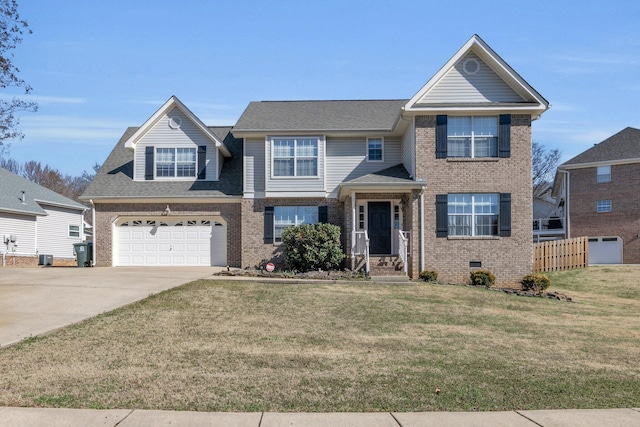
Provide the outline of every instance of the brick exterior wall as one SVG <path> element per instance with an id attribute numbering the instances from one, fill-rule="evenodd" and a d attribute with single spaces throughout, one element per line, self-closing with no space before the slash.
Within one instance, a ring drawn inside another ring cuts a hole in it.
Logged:
<path id="1" fill-rule="evenodd" d="M 264 243 L 264 206 L 327 206 L 328 222 L 341 227 L 341 237 L 343 248 L 345 247 L 345 230 L 351 230 L 345 227 L 344 215 L 345 209 L 344 204 L 335 199 L 313 198 L 270 198 L 266 199 L 243 199 L 242 204 L 242 268 L 262 268 L 269 262 L 273 262 L 278 269 L 284 267 L 283 246 L 276 244 Z"/>
<path id="2" fill-rule="evenodd" d="M 14 268 L 37 267 L 45 267 L 40 265 L 39 264 L 39 256 L 24 256 L 7 254 L 5 258 L 5 263 L 4 267 L 9 268 L 16 267 Z M 70 266 L 77 266 L 77 263 L 75 259 L 65 258 L 53 258 L 53 266 L 57 267 Z"/>
<path id="3" fill-rule="evenodd" d="M 426 179 L 424 215 L 425 234 L 424 238 L 425 256 L 425 268 L 438 271 L 440 280 L 450 282 L 467 282 L 473 268 L 469 268 L 469 261 L 481 261 L 483 269 L 489 270 L 495 274 L 497 285 L 515 284 L 532 271 L 533 253 L 531 220 L 532 216 L 531 147 L 531 120 L 529 115 L 512 115 L 511 130 L 511 154 L 509 158 L 476 159 L 461 160 L 435 159 L 435 116 L 416 116 L 416 177 Z M 511 193 L 511 237 L 469 238 L 436 238 L 436 195 L 449 193 Z M 413 211 L 418 212 L 419 200 L 413 199 Z M 417 234 L 419 225 L 414 214 L 412 220 Z M 416 264 L 412 270 L 416 275 Z"/>
<path id="4" fill-rule="evenodd" d="M 95 223 L 96 266 L 113 266 L 112 256 L 113 252 L 113 223 L 121 216 L 138 216 L 142 217 L 151 216 L 157 217 L 161 216 L 168 203 L 117 203 L 113 204 L 103 203 L 95 203 Z M 229 266 L 240 267 L 242 258 L 241 213 L 241 203 L 169 203 L 171 211 L 171 216 L 181 216 L 208 217 L 220 215 L 227 224 L 227 262 Z"/>
<path id="5" fill-rule="evenodd" d="M 597 167 L 570 170 L 570 205 L 569 209 L 570 221 L 570 233 L 571 237 L 587 236 L 591 237 L 608 236 L 620 236 L 623 240 L 623 263 L 640 263 L 640 209 L 640 163 L 611 166 L 611 181 L 607 183 L 597 183 Z M 611 200 L 612 212 L 597 213 L 597 204 L 598 200 Z"/>

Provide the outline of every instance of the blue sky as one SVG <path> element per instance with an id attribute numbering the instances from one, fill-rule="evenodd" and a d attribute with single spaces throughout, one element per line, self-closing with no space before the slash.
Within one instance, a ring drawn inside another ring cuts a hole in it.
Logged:
<path id="1" fill-rule="evenodd" d="M 36 160 L 75 176 L 104 161 L 126 127 L 142 125 L 172 94 L 178 97 L 208 125 L 233 125 L 250 101 L 317 99 L 407 99 L 413 96 L 475 32 L 553 105 L 533 126 L 533 139 L 549 148 L 560 148 L 566 160 L 626 127 L 640 127 L 640 1 L 548 1 L 524 2 L 502 1 L 315 1 L 121 0 L 99 1 L 75 0 L 19 0 L 21 14 L 33 31 L 16 50 L 14 59 L 22 77 L 34 88 L 30 98 L 39 103 L 39 112 L 20 115 L 24 140 L 11 142 L 10 156 L 19 161 Z M 5 90 L 2 97 L 19 92 Z"/>

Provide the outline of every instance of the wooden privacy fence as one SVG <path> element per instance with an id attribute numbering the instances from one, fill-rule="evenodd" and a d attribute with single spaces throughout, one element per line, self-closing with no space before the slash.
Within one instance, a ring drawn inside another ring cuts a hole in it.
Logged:
<path id="1" fill-rule="evenodd" d="M 548 241 L 534 244 L 534 272 L 542 272 L 583 268 L 588 266 L 588 237 L 580 237 L 571 239 L 557 240 Z"/>

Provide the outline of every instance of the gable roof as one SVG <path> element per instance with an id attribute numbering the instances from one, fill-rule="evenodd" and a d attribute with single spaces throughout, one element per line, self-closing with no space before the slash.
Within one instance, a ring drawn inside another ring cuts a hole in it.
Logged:
<path id="1" fill-rule="evenodd" d="M 87 208 L 71 199 L 57 193 L 11 172 L 4 168 L 0 168 L 0 211 L 16 213 L 28 215 L 48 215 L 41 205 L 47 205 L 56 206 L 83 211 Z M 24 190 L 24 203 L 22 202 L 23 192 Z"/>
<path id="2" fill-rule="evenodd" d="M 360 131 L 375 132 L 393 132 L 400 118 L 401 107 L 405 104 L 407 100 L 321 100 L 319 101 L 270 101 L 250 102 L 233 129 L 234 134 L 240 136 L 245 132 L 355 132 Z"/>
<path id="3" fill-rule="evenodd" d="M 242 140 L 235 139 L 230 133 L 231 127 L 208 127 L 207 130 L 213 134 L 227 146 L 232 157 L 225 159 L 219 181 L 133 181 L 133 166 L 134 152 L 125 146 L 126 142 L 140 129 L 136 127 L 130 127 L 124 133 L 94 178 L 80 198 L 81 200 L 100 199 L 118 199 L 123 198 L 164 199 L 194 197 L 218 197 L 241 196 L 243 187 L 242 166 Z"/>
<path id="4" fill-rule="evenodd" d="M 177 108 L 190 120 L 215 144 L 225 157 L 230 157 L 231 155 L 228 149 L 222 141 L 175 96 L 171 96 L 168 101 L 159 108 L 142 126 L 138 127 L 136 131 L 128 137 L 124 144 L 128 148 L 133 148 L 138 141 L 163 117 L 170 112 L 173 108 Z"/>
<path id="5" fill-rule="evenodd" d="M 627 161 L 632 162 L 640 162 L 640 129 L 628 127 L 608 138 L 562 164 L 560 167 L 576 165 L 582 165 L 594 163 L 607 162 Z"/>
<path id="6" fill-rule="evenodd" d="M 532 114 L 534 120 L 550 107 L 548 101 L 535 90 L 477 35 L 473 35 L 456 53 L 404 106 L 404 111 L 430 111 L 465 110 L 472 111 L 476 109 L 486 111 L 492 109 L 513 109 Z M 450 91 L 456 77 L 459 90 L 458 96 L 450 100 L 434 94 L 440 89 Z M 460 72 L 465 69 L 467 60 L 472 60 L 478 63 L 471 72 Z"/>

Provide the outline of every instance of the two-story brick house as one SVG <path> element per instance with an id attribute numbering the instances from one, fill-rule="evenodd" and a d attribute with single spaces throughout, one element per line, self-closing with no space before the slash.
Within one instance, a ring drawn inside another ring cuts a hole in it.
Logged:
<path id="1" fill-rule="evenodd" d="M 628 127 L 569 160 L 558 167 L 554 183 L 552 195 L 556 198 L 564 213 L 567 237 L 589 236 L 589 260 L 590 264 L 619 263 L 640 263 L 640 186 L 640 130 Z"/>
<path id="2" fill-rule="evenodd" d="M 345 253 L 355 267 L 370 265 L 372 273 L 387 274 L 375 268 L 390 261 L 413 278 L 423 269 L 436 269 L 444 281 L 466 281 L 471 270 L 481 268 L 493 271 L 501 283 L 516 282 L 532 269 L 531 125 L 550 105 L 478 36 L 472 37 L 411 99 L 377 100 L 251 102 L 233 128 L 208 128 L 177 99 L 172 98 L 144 124 L 125 133 L 83 197 L 95 205 L 97 265 L 155 265 L 196 264 L 252 267 L 279 260 L 281 231 L 288 226 L 303 223 L 328 222 L 341 226 Z"/>

